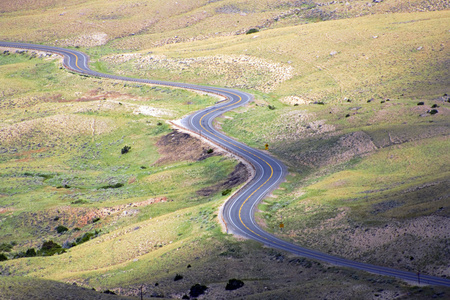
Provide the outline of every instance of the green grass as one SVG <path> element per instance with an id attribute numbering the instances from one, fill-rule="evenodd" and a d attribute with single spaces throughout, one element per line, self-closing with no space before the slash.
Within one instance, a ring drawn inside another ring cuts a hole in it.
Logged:
<path id="1" fill-rule="evenodd" d="M 438 275 L 447 274 L 446 243 L 439 230 L 446 224 L 446 187 L 448 183 L 448 107 L 440 97 L 449 90 L 445 25 L 449 23 L 449 13 L 443 1 L 433 1 L 433 13 L 420 1 L 386 1 L 368 6 L 365 0 L 321 6 L 301 4 L 301 14 L 288 13 L 297 6 L 273 0 L 255 3 L 233 0 L 214 2 L 182 1 L 149 5 L 127 1 L 112 3 L 101 0 L 80 3 L 72 0 L 63 4 L 46 2 L 23 5 L 19 0 L 1 3 L 0 38 L 76 47 L 92 56 L 92 67 L 100 71 L 142 77 L 240 88 L 255 94 L 255 102 L 218 120 L 225 132 L 259 150 L 268 142 L 270 151 L 285 162 L 290 172 L 286 182 L 261 205 L 257 216 L 269 231 L 306 246 L 350 258 Z M 236 162 L 216 156 L 200 162 L 175 162 L 164 165 L 153 165 L 159 157 L 155 141 L 170 130 L 166 122 L 212 104 L 218 99 L 181 90 L 79 76 L 61 69 L 61 64 L 49 58 L 34 58 L 27 54 L 0 55 L 0 130 L 18 129 L 22 135 L 9 138 L 0 131 L 0 243 L 17 242 L 8 256 L 51 239 L 59 244 L 79 238 L 85 233 L 101 230 L 100 236 L 57 256 L 11 260 L 0 264 L 3 285 L 28 296 L 29 290 L 41 293 L 42 286 L 56 292 L 65 289 L 53 282 L 34 279 L 41 277 L 101 290 L 119 288 L 136 296 L 142 284 L 149 295 L 179 296 L 197 282 L 208 284 L 211 298 L 224 298 L 221 285 L 231 278 L 242 278 L 246 289 L 236 291 L 260 299 L 310 293 L 311 298 L 327 298 L 332 292 L 342 298 L 367 298 L 379 293 L 388 298 L 398 293 L 418 298 L 436 293 L 430 289 L 418 291 L 387 280 L 342 269 L 331 269 L 309 262 L 310 269 L 292 262 L 286 254 L 284 262 L 277 261 L 281 254 L 250 241 L 240 242 L 220 232 L 216 214 L 224 196 L 200 197 L 194 191 L 226 178 Z M 125 214 L 101 215 L 100 220 L 93 222 L 100 210 L 159 197 L 166 197 L 168 201 L 135 208 L 127 206 Z M 326 105 L 287 105 L 288 96 L 296 96 L 309 102 L 320 101 Z M 166 113 L 153 116 L 136 113 L 146 105 Z M 434 103 L 440 106 L 436 115 L 421 117 Z M 137 58 L 120 63 L 123 52 L 133 53 Z M 55 232 L 59 224 L 70 229 L 61 235 Z M 260 32 L 249 35 L 242 34 L 256 26 Z M 124 145 L 132 146 L 129 153 L 120 155 Z M 184 279 L 173 283 L 174 274 L 182 274 Z M 151 64 L 139 59 L 157 57 Z M 281 221 L 286 225 L 281 233 L 278 227 Z M 278 15 L 278 21 L 266 24 Z M 101 187 L 123 185 L 115 189 Z"/>
<path id="2" fill-rule="evenodd" d="M 0 55 L 1 67 L 4 71 L 0 79 L 4 83 L 0 111 L 3 127 L 1 148 L 0 171 L 1 242 L 17 241 L 16 252 L 31 247 L 39 247 L 41 239 L 53 239 L 59 243 L 74 239 L 91 230 L 103 228 L 115 228 L 109 222 L 117 222 L 123 226 L 159 216 L 215 199 L 221 199 L 219 195 L 208 198 L 198 196 L 195 191 L 224 179 L 234 169 L 235 161 L 215 156 L 200 162 L 178 162 L 167 165 L 154 165 L 160 156 L 156 143 L 161 136 L 171 131 L 165 120 L 177 118 L 216 102 L 215 98 L 182 90 L 124 83 L 79 76 L 58 68 L 59 61 L 35 58 L 25 54 Z M 131 217 L 118 220 L 107 219 L 94 224 L 76 222 L 70 214 L 80 217 L 105 207 L 111 207 L 165 196 L 169 202 L 145 206 Z M 136 114 L 136 108 L 150 107 L 167 113 L 159 116 Z M 57 235 L 55 228 L 61 223 L 70 229 L 68 233 Z M 121 149 L 126 145 L 132 146 L 129 153 L 121 154 Z M 81 227 L 81 232 L 71 231 L 76 227 Z M 52 220 L 62 215 L 60 222 Z"/>

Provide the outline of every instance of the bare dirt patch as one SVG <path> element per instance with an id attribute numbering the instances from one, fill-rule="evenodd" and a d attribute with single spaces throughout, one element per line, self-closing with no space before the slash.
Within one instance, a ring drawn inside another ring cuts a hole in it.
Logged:
<path id="1" fill-rule="evenodd" d="M 218 154 L 214 151 L 210 153 L 207 151 L 212 148 L 207 144 L 203 143 L 199 140 L 186 133 L 184 133 L 175 129 L 170 133 L 160 138 L 157 143 L 158 151 L 162 156 L 154 163 L 157 165 L 161 165 L 179 161 L 199 161 Z"/>

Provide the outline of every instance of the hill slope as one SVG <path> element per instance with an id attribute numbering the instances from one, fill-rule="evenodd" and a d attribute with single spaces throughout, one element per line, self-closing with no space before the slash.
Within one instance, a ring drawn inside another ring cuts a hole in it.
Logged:
<path id="1" fill-rule="evenodd" d="M 102 71 L 142 77 L 235 87 L 255 92 L 255 103 L 227 115 L 216 124 L 233 137 L 261 149 L 269 142 L 269 151 L 287 164 L 290 172 L 287 182 L 259 207 L 258 220 L 270 232 L 309 247 L 363 261 L 448 277 L 448 233 L 450 228 L 448 210 L 448 156 L 449 32 L 450 18 L 447 1 L 357 1 L 337 2 L 264 1 L 113 1 L 1 1 L 0 39 L 80 47 L 91 55 L 93 67 Z M 252 241 L 239 241 L 222 233 L 217 222 L 217 209 L 224 200 L 220 190 L 236 168 L 236 162 L 223 156 L 207 155 L 210 146 L 187 137 L 175 152 L 187 155 L 167 155 L 185 137 L 171 131 L 165 122 L 214 103 L 217 99 L 179 90 L 133 85 L 78 76 L 62 70 L 54 57 L 2 48 L 0 80 L 0 177 L 0 247 L 10 260 L 0 263 L 2 295 L 24 300 L 27 295 L 17 287 L 26 283 L 35 296 L 47 296 L 41 286 L 51 286 L 57 295 L 66 295 L 63 284 L 35 279 L 41 278 L 138 297 L 142 288 L 147 297 L 182 298 L 196 282 L 207 285 L 207 298 L 290 298 L 301 293 L 311 298 L 352 298 L 445 297 L 446 289 L 414 288 L 394 280 L 330 266 L 264 248 Z M 57 256 L 12 258 L 51 240 L 65 247 L 87 234 L 91 240 L 68 249 L 66 253 Z M 224 291 L 228 279 L 241 278 L 246 285 L 236 291 Z M 93 298 L 103 295 L 73 287 L 74 293 Z M 121 155 L 121 148 L 131 146 L 131 152 Z M 70 229 L 58 234 L 58 224 Z M 245 35 L 251 27 L 260 31 Z M 284 222 L 285 230 L 279 231 L 279 222 Z M 177 273 L 184 278 L 174 282 Z"/>

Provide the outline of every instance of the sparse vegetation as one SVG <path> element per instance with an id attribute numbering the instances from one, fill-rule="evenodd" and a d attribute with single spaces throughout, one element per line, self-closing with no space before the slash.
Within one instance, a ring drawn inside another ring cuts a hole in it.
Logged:
<path id="1" fill-rule="evenodd" d="M 25 10 L 21 1 L 0 2 L 0 35 L 3 40 L 20 40 L 74 46 L 88 52 L 96 70 L 149 78 L 235 87 L 256 93 L 254 102 L 217 120 L 223 131 L 257 148 L 269 142 L 271 153 L 287 162 L 291 176 L 259 208 L 261 225 L 285 238 L 325 252 L 411 270 L 449 277 L 440 227 L 448 228 L 446 199 L 448 148 L 448 50 L 442 39 L 444 25 L 448 24 L 448 6 L 445 1 L 398 1 L 311 3 L 269 1 L 248 3 L 224 1 L 163 3 L 156 5 L 126 2 L 109 3 L 99 0 L 94 11 L 91 2 L 28 3 Z M 215 98 L 180 90 L 77 75 L 64 70 L 52 55 L 7 49 L 0 56 L 0 239 L 7 250 L 0 250 L 8 260 L 1 263 L 0 294 L 8 299 L 35 298 L 42 289 L 60 299 L 76 296 L 81 299 L 112 297 L 99 291 L 120 291 L 136 297 L 141 286 L 150 298 L 184 294 L 195 281 L 208 285 L 207 298 L 237 297 L 234 291 L 223 291 L 228 278 L 245 278 L 245 287 L 236 292 L 244 298 L 257 291 L 260 299 L 303 295 L 310 298 L 397 298 L 406 295 L 412 299 L 444 297 L 449 291 L 432 287 L 412 288 L 394 280 L 334 267 L 268 250 L 251 241 L 237 241 L 220 233 L 216 214 L 228 186 L 223 185 L 237 163 L 212 153 L 188 139 L 183 143 L 166 122 L 217 102 Z M 34 258 L 43 240 L 72 249 L 69 254 Z M 54 232 L 58 223 L 74 229 L 58 235 Z M 167 135 L 175 144 L 157 145 L 161 137 Z M 127 144 L 134 150 L 126 155 L 117 151 Z M 174 283 L 174 272 L 183 272 L 185 279 Z M 277 230 L 281 214 L 286 227 L 282 232 Z M 261 29 L 257 34 L 246 35 L 248 28 Z M 84 34 L 72 34 L 75 21 L 80 21 L 77 31 Z M 169 151 L 177 142 L 184 151 Z M 13 236 L 18 245 L 9 246 Z"/>

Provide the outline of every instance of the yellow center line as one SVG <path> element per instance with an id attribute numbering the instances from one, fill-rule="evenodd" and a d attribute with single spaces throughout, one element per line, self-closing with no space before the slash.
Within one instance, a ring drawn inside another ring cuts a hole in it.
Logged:
<path id="1" fill-rule="evenodd" d="M 207 132 L 219 139 L 229 143 L 234 146 L 258 158 L 264 162 L 270 167 L 271 171 L 269 178 L 250 194 L 244 201 L 241 205 L 239 211 L 239 219 L 243 226 L 248 230 L 254 234 L 266 240 L 268 240 L 267 238 L 255 232 L 246 225 L 242 219 L 242 214 L 241 216 L 242 209 L 243 207 L 250 198 L 272 178 L 274 173 L 273 171 L 273 167 L 265 160 L 257 155 L 235 144 L 220 137 L 206 129 L 202 124 L 202 119 L 206 116 L 223 108 L 229 107 L 234 105 L 242 101 L 242 97 L 237 94 L 228 91 L 228 93 L 229 93 L 238 97 L 239 99 L 240 100 L 235 103 L 233 103 L 223 107 L 218 108 L 209 112 L 201 117 L 199 123 L 202 128 Z M 220 90 L 216 90 L 219 91 L 220 93 Z"/>

